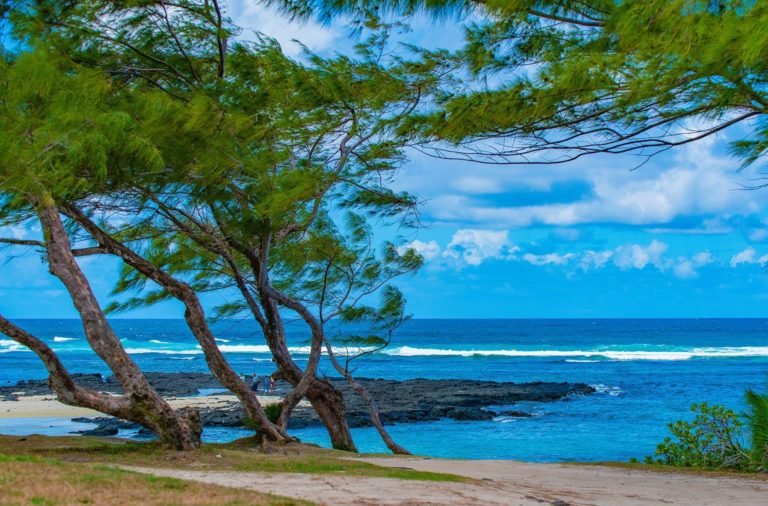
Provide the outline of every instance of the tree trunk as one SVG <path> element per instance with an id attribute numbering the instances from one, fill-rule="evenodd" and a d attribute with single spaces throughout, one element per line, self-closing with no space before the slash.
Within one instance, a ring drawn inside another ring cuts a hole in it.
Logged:
<path id="1" fill-rule="evenodd" d="M 327 431 L 334 449 L 353 452 L 357 452 L 346 418 L 344 399 L 342 393 L 326 381 L 320 379 L 313 375 L 306 387 L 305 397 L 310 402 Z M 283 378 L 295 387 L 305 378 L 303 372 L 293 360 L 287 346 L 281 318 L 274 303 L 271 299 L 263 300 L 265 312 L 270 324 L 265 330 L 265 338 Z M 284 415 L 286 422 L 288 414 Z"/>
<path id="2" fill-rule="evenodd" d="M 386 445 L 394 454 L 411 455 L 411 453 L 403 447 L 397 444 L 391 437 L 381 421 L 378 407 L 375 401 L 366 388 L 352 377 L 347 368 L 342 367 L 337 359 L 330 343 L 326 341 L 326 348 L 329 358 L 333 366 L 338 372 L 344 376 L 351 388 L 367 402 L 369 414 L 373 425 Z"/>
<path id="3" fill-rule="evenodd" d="M 38 206 L 38 214 L 44 233 L 50 272 L 64 284 L 81 318 L 86 337 L 92 349 L 104 360 L 124 389 L 129 403 L 124 418 L 141 424 L 153 430 L 164 444 L 179 450 L 189 450 L 199 446 L 201 431 L 198 414 L 191 412 L 176 413 L 170 406 L 151 386 L 143 374 L 126 352 L 108 322 L 85 276 L 78 265 L 72 252 L 70 240 L 61 220 L 58 209 L 50 204 Z"/>
<path id="4" fill-rule="evenodd" d="M 302 396 L 306 397 L 312 405 L 328 432 L 333 448 L 353 452 L 357 451 L 346 419 L 343 395 L 328 382 L 319 380 L 315 374 L 317 362 L 311 370 L 302 372 L 293 359 L 287 347 L 282 319 L 273 300 L 261 290 L 260 296 L 264 309 L 264 314 L 242 278 L 235 264 L 231 262 L 236 282 L 254 317 L 261 327 L 268 345 L 282 377 L 294 387 L 296 395 L 287 396 L 283 403 L 277 426 L 287 432 L 288 418 Z M 245 248 L 254 272 L 258 272 L 260 262 Z M 313 340 L 313 356 L 320 357 L 321 340 Z M 243 252 L 244 248 L 238 247 L 239 251 Z"/>
<path id="5" fill-rule="evenodd" d="M 195 292 L 186 284 L 174 278 L 119 241 L 98 226 L 80 210 L 72 205 L 65 209 L 66 214 L 76 221 L 106 250 L 122 259 L 125 263 L 167 290 L 185 306 L 185 321 L 203 350 L 208 367 L 216 379 L 225 387 L 238 397 L 247 416 L 253 420 L 270 440 L 283 442 L 294 440 L 268 419 L 263 408 L 250 388 L 231 367 L 218 346 L 206 320 L 204 311 Z"/>

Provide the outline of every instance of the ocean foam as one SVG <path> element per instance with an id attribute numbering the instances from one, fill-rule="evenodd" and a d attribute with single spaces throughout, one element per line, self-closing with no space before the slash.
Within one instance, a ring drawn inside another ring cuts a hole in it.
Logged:
<path id="1" fill-rule="evenodd" d="M 172 344 L 167 342 L 159 340 L 156 340 L 152 339 L 154 340 L 149 340 L 150 343 L 157 344 Z"/>
<path id="2" fill-rule="evenodd" d="M 594 388 L 597 393 L 601 393 L 610 395 L 615 397 L 621 395 L 623 392 L 621 388 L 617 386 L 612 386 L 601 384 L 591 384 L 590 387 Z"/>
<path id="3" fill-rule="evenodd" d="M 25 351 L 32 351 L 13 340 L 0 339 L 0 353 L 20 352 Z"/>
<path id="4" fill-rule="evenodd" d="M 53 341 L 56 342 L 66 342 L 78 340 L 75 338 L 66 337 L 58 336 L 54 336 Z"/>
<path id="5" fill-rule="evenodd" d="M 153 353 L 157 354 L 180 355 L 195 355 L 204 353 L 200 350 L 172 350 L 162 349 L 140 348 L 126 348 L 125 351 L 130 354 L 148 354 Z"/>
<path id="6" fill-rule="evenodd" d="M 513 357 L 597 357 L 617 361 L 647 360 L 660 361 L 678 361 L 696 358 L 766 357 L 768 357 L 768 347 L 726 347 L 694 348 L 683 350 L 677 349 L 673 351 L 657 350 L 629 350 L 603 349 L 581 350 L 559 350 L 471 349 L 467 350 L 434 348 L 419 348 L 406 346 L 389 350 L 384 350 L 383 353 L 392 356 L 412 357 L 425 356 L 464 357 L 486 356 Z"/>
<path id="7" fill-rule="evenodd" d="M 228 345 L 220 345 L 219 348 L 221 351 L 231 353 L 270 353 L 269 347 L 266 345 Z"/>

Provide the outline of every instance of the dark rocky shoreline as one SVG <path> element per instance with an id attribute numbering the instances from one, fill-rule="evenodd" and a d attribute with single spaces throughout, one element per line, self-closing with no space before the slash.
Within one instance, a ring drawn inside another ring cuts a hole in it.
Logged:
<path id="1" fill-rule="evenodd" d="M 505 383 L 471 380 L 437 380 L 419 379 L 400 381 L 377 379 L 360 379 L 376 400 L 381 412 L 381 419 L 386 424 L 422 422 L 449 418 L 457 420 L 489 420 L 499 415 L 525 417 L 531 414 L 513 408 L 516 403 L 524 401 L 548 402 L 561 400 L 576 395 L 586 395 L 596 392 L 591 386 L 580 383 Z M 179 397 L 199 395 L 199 389 L 221 389 L 221 385 L 210 375 L 202 373 L 147 373 L 147 377 L 161 395 Z M 237 402 L 225 406 L 201 409 L 201 417 L 204 426 L 243 427 L 243 411 Z M 329 379 L 344 395 L 347 405 L 347 417 L 351 427 L 370 426 L 366 405 L 348 386 L 343 379 Z M 16 386 L 0 387 L 0 399 L 12 401 L 19 392 L 25 395 L 42 395 L 51 393 L 45 380 L 20 381 Z M 120 393 L 122 389 L 112 377 L 104 379 L 98 374 L 76 375 L 76 381 L 85 387 L 106 392 Z M 98 424 L 97 435 L 114 435 L 118 428 L 136 428 L 137 426 L 109 418 L 76 419 Z M 297 408 L 289 420 L 289 427 L 297 428 L 321 424 L 311 408 Z M 278 381 L 275 394 L 279 395 L 287 391 L 290 385 Z"/>

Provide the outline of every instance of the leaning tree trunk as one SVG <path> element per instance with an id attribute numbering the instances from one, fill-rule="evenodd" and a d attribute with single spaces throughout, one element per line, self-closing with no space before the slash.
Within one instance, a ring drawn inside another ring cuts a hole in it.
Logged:
<path id="1" fill-rule="evenodd" d="M 73 206 L 69 206 L 64 209 L 66 214 L 84 228 L 105 249 L 121 259 L 127 264 L 168 291 L 185 306 L 185 319 L 189 328 L 202 348 L 209 369 L 220 383 L 238 397 L 247 416 L 259 425 L 261 431 L 272 441 L 285 442 L 295 440 L 269 420 L 257 397 L 247 384 L 231 367 L 218 346 L 206 320 L 204 311 L 195 292 L 186 284 L 171 276 L 122 243 L 118 241 L 96 224 L 79 209 Z"/>
<path id="2" fill-rule="evenodd" d="M 57 400 L 63 404 L 91 409 L 120 418 L 128 419 L 132 418 L 130 398 L 124 395 L 111 395 L 86 389 L 77 385 L 54 351 L 44 342 L 30 333 L 0 315 L 0 332 L 28 348 L 39 357 L 49 374 L 48 385 L 57 396 Z M 191 414 L 190 422 L 199 427 L 197 414 Z"/>
<path id="3" fill-rule="evenodd" d="M 328 432 L 333 449 L 353 452 L 357 452 L 346 417 L 344 395 L 326 380 L 320 380 L 314 373 L 308 378 L 294 361 L 288 349 L 281 317 L 271 294 L 262 288 L 260 295 L 268 323 L 263 327 L 266 340 L 275 361 L 285 380 L 295 387 L 301 384 L 303 379 L 306 383 L 301 388 L 306 390 L 304 395 L 313 407 Z M 316 337 L 313 331 L 313 345 L 322 345 L 322 341 L 314 342 Z"/>
<path id="4" fill-rule="evenodd" d="M 141 371 L 126 352 L 108 322 L 85 276 L 76 261 L 71 249 L 71 244 L 57 208 L 50 204 L 38 206 L 38 214 L 44 233 L 50 272 L 64 284 L 81 318 L 86 337 L 91 347 L 106 363 L 124 389 L 129 404 L 122 417 L 141 424 L 151 429 L 165 445 L 181 450 L 189 450 L 199 446 L 201 431 L 198 414 L 189 411 L 177 413 L 151 386 Z"/>
<path id="5" fill-rule="evenodd" d="M 273 300 L 262 289 L 260 296 L 264 309 L 264 314 L 244 281 L 235 265 L 231 263 L 237 285 L 255 319 L 262 328 L 268 346 L 282 377 L 294 387 L 296 393 L 284 401 L 278 423 L 282 430 L 287 430 L 288 417 L 300 399 L 300 394 L 307 398 L 328 432 L 333 448 L 353 452 L 357 451 L 346 419 L 344 399 L 340 391 L 327 382 L 316 377 L 316 368 L 303 372 L 294 361 L 288 349 L 281 317 Z M 247 256 L 255 273 L 260 271 L 260 261 L 249 251 L 235 243 L 236 249 Z M 312 354 L 310 362 L 316 365 L 315 356 L 319 359 L 322 344 L 322 340 L 313 340 Z"/>
<path id="6" fill-rule="evenodd" d="M 411 455 L 411 453 L 403 447 L 397 444 L 389 434 L 381 421 L 378 406 L 368 390 L 349 373 L 348 369 L 342 366 L 337 359 L 330 343 L 326 340 L 325 342 L 328 355 L 333 366 L 347 381 L 351 388 L 367 402 L 369 414 L 373 425 L 388 448 L 395 454 Z"/>

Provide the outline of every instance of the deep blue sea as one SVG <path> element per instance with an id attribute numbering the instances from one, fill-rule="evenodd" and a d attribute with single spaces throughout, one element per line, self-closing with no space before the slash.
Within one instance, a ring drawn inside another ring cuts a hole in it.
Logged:
<path id="1" fill-rule="evenodd" d="M 411 320 L 396 333 L 389 349 L 356 361 L 357 376 L 398 379 L 417 378 L 465 378 L 514 382 L 549 381 L 585 382 L 596 387 L 598 394 L 568 398 L 559 402 L 517 404 L 514 409 L 533 412 L 534 418 L 503 418 L 481 422 L 443 421 L 392 426 L 391 431 L 398 442 L 416 454 L 445 457 L 509 459 L 532 461 L 583 461 L 624 460 L 648 456 L 667 433 L 666 423 L 689 416 L 690 404 L 703 401 L 724 404 L 738 411 L 742 410 L 744 389 L 768 389 L 768 319 L 628 319 L 582 320 L 534 319 L 530 320 Z M 181 320 L 113 320 L 113 324 L 125 347 L 145 371 L 207 371 L 203 355 Z M 72 372 L 109 372 L 88 347 L 78 320 L 17 320 L 19 324 L 49 342 Z M 221 346 L 238 373 L 266 375 L 274 369 L 261 335 L 249 321 L 223 321 L 213 326 Z M 19 380 L 47 377 L 36 356 L 9 340 L 0 338 L 0 384 L 12 384 Z M 72 428 L 65 420 L 3 421 L 0 432 L 64 433 Z M 372 429 L 353 430 L 361 452 L 386 451 Z M 297 325 L 289 327 L 290 343 L 300 358 L 306 349 L 304 329 Z M 203 437 L 211 441 L 221 441 L 246 435 L 242 430 L 208 429 Z M 293 432 L 305 441 L 328 445 L 323 429 L 306 429 Z M 326 364 L 321 372 L 333 376 L 333 370 Z"/>

